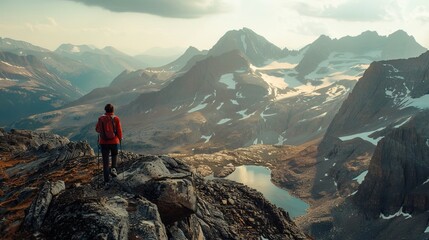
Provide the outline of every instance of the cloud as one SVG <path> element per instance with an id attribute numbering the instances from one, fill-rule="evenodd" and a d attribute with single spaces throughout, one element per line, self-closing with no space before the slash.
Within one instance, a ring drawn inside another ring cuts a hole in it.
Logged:
<path id="1" fill-rule="evenodd" d="M 226 2 L 225 0 L 67 0 L 81 3 L 90 6 L 96 6 L 115 12 L 129 12 L 144 13 L 171 18 L 198 18 L 207 15 L 226 12 L 230 6 Z"/>
<path id="2" fill-rule="evenodd" d="M 28 22 L 25 24 L 28 29 L 33 32 L 37 30 L 43 30 L 54 29 L 58 27 L 59 27 L 59 25 L 55 19 L 51 17 L 47 17 L 41 21 L 35 22 L 37 23 L 32 23 Z"/>
<path id="3" fill-rule="evenodd" d="M 337 4 L 336 5 L 328 4 L 321 6 L 314 6 L 307 4 L 309 3 L 301 2 L 295 4 L 294 8 L 301 14 L 307 16 L 325 18 L 330 18 L 338 20 L 347 21 L 375 21 L 382 20 L 386 19 L 389 15 L 387 9 L 391 0 L 347 0 L 349 1 L 344 1 Z"/>
<path id="4" fill-rule="evenodd" d="M 307 1 L 297 0 L 292 7 L 294 9 L 300 14 L 304 16 L 323 18 L 328 18 L 343 21 L 353 21 L 368 22 L 383 21 L 402 20 L 408 16 L 413 12 L 420 9 L 420 15 L 426 16 L 427 12 L 427 8 L 429 4 L 428 0 L 348 0 L 326 1 L 321 0 L 318 4 L 314 2 L 310 5 Z"/>

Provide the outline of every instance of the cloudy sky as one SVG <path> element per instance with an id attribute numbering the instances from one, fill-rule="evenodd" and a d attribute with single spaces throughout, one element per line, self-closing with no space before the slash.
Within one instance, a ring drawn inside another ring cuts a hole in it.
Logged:
<path id="1" fill-rule="evenodd" d="M 82 44 L 91 44 L 97 47 L 113 46 L 131 55 L 142 53 L 150 49 L 158 47 L 174 51 L 192 46 L 202 49 L 209 49 L 226 31 L 248 27 L 281 48 L 298 49 L 315 40 L 319 35 L 324 34 L 336 39 L 348 35 L 355 36 L 366 30 L 376 31 L 381 35 L 388 35 L 397 30 L 401 29 L 414 36 L 419 43 L 429 49 L 429 0 L 423 0 L 220 0 L 18 0 L 0 0 L 0 37 L 6 37 L 29 42 L 53 50 L 63 43 Z"/>

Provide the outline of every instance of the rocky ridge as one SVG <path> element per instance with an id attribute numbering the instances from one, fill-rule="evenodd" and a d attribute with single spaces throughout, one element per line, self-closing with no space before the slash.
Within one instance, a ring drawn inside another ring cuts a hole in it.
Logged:
<path id="1" fill-rule="evenodd" d="M 407 123 L 387 134 L 378 144 L 371 159 L 368 170 L 363 176 L 356 192 L 344 197 L 342 202 L 333 207 L 331 213 L 332 217 L 330 226 L 325 232 L 318 235 L 318 239 L 374 239 L 378 240 L 387 239 L 414 239 L 421 240 L 428 239 L 429 229 L 429 190 L 429 167 L 428 154 L 429 148 L 428 142 L 429 136 L 428 121 L 429 111 L 424 111 L 411 118 Z"/>
<path id="2" fill-rule="evenodd" d="M 272 239 L 309 239 L 290 219 L 287 213 L 271 204 L 259 193 L 243 185 L 224 180 L 207 181 L 197 174 L 181 161 L 167 156 L 147 156 L 128 153 L 122 153 L 118 168 L 120 173 L 109 189 L 100 189 L 101 175 L 94 152 L 86 142 L 71 142 L 67 139 L 57 135 L 20 130 L 5 131 L 1 129 L 0 134 L 0 197 L 1 203 L 0 207 L 3 217 L 0 224 L 0 230 L 5 239 L 25 238 L 48 239 L 60 239 L 78 237 L 82 239 L 235 239 L 258 239 L 262 237 Z"/>
<path id="3" fill-rule="evenodd" d="M 330 207 L 329 218 L 319 223 L 310 222 L 303 228 L 319 239 L 390 239 L 394 238 L 427 239 L 428 227 L 428 195 L 427 180 L 429 176 L 428 165 L 428 91 L 428 51 L 418 57 L 414 58 L 375 62 L 368 68 L 331 123 L 318 149 L 317 170 L 312 192 L 313 199 L 329 197 L 336 199 L 337 204 Z"/>

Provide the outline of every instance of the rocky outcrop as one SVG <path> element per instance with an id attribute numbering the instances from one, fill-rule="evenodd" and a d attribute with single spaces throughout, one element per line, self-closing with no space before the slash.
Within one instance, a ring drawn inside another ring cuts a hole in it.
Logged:
<path id="1" fill-rule="evenodd" d="M 429 215 L 429 146 L 428 142 L 429 136 L 429 111 L 425 110 L 417 114 L 403 125 L 390 131 L 378 144 L 370 161 L 368 172 L 355 193 L 344 198 L 342 203 L 331 209 L 331 227 L 326 231 L 318 235 L 318 239 L 372 239 L 376 240 L 391 239 L 428 239 L 427 231 Z"/>
<path id="2" fill-rule="evenodd" d="M 128 202 L 120 196 L 108 197 L 101 197 L 97 196 L 97 192 L 93 190 L 88 186 L 84 186 L 67 190 L 61 194 L 51 203 L 49 213 L 40 230 L 48 239 L 71 239 L 75 238 L 86 239 L 127 239 L 129 228 L 128 213 L 126 209 Z"/>
<path id="3" fill-rule="evenodd" d="M 52 183 L 48 181 L 43 186 L 36 198 L 33 201 L 24 220 L 23 226 L 28 229 L 35 231 L 40 229 L 45 219 L 46 214 L 53 197 L 57 196 L 59 193 L 65 189 L 65 185 L 63 181 L 58 181 Z"/>
<path id="4" fill-rule="evenodd" d="M 265 199 L 261 193 L 242 184 L 220 179 L 211 181 L 203 182 L 201 178 L 196 184 L 200 193 L 202 205 L 200 205 L 196 216 L 206 224 L 201 225 L 203 232 L 208 231 L 218 231 L 223 235 L 222 239 L 228 238 L 253 239 L 257 236 L 264 237 L 270 239 L 306 239 L 307 236 L 300 234 L 296 234 L 297 228 L 291 221 L 288 213 L 272 204 Z M 228 224 L 228 228 L 225 228 L 225 224 L 218 224 L 221 219 Z M 214 229 L 207 229 L 208 226 L 218 226 Z M 217 237 L 214 233 L 209 234 L 209 236 Z M 213 219 L 212 215 L 217 215 L 217 219 Z M 213 206 L 219 206 L 217 211 Z M 229 233 L 226 237 L 223 232 Z M 214 239 L 210 237 L 207 239 Z"/>
<path id="5" fill-rule="evenodd" d="M 374 62 L 370 65 L 349 96 L 344 102 L 340 109 L 332 121 L 327 131 L 326 136 L 335 136 L 337 137 L 365 131 L 372 130 L 388 125 L 404 117 L 420 111 L 418 107 L 407 107 L 412 99 L 419 98 L 428 93 L 429 89 L 429 77 L 428 72 L 429 64 L 429 52 L 427 52 L 415 58 Z"/>
<path id="6" fill-rule="evenodd" d="M 46 139 L 39 144 L 28 144 L 26 148 L 4 148 L 12 151 L 2 151 L 1 170 L 6 172 L 4 179 L 9 187 L 2 184 L 0 197 L 3 204 L 1 210 L 5 217 L 0 224 L 2 235 L 7 239 L 25 238 L 50 239 L 232 239 L 258 239 L 262 237 L 273 239 L 308 239 L 309 237 L 300 231 L 284 211 L 269 203 L 261 194 L 243 185 L 227 181 L 215 181 L 207 180 L 192 172 L 190 167 L 179 160 L 165 156 L 147 156 L 125 153 L 120 154 L 119 175 L 108 188 L 101 187 L 102 176 L 95 157 L 86 143 L 65 142 L 53 148 L 42 147 L 48 142 L 59 140 L 57 135 L 46 135 Z M 9 140 L 23 136 L 16 131 L 10 132 L 0 131 Z M 29 136 L 38 136 L 33 132 L 27 132 L 27 136 L 24 140 L 31 143 Z M 12 209 L 27 209 L 24 216 L 20 212 Z M 15 176 L 20 179 L 20 185 L 12 180 Z M 8 171 L 11 169 L 27 169 L 27 171 Z M 20 161 L 11 163 L 16 160 L 15 156 L 19 156 Z M 6 147 L 7 143 L 3 142 L 0 146 Z M 31 172 L 27 165 L 33 165 Z M 35 190 L 41 186 L 41 191 Z"/>
<path id="7" fill-rule="evenodd" d="M 417 116 L 403 127 L 394 130 L 383 139 L 379 143 L 371 160 L 368 172 L 354 199 L 356 204 L 365 212 L 372 217 L 378 217 L 382 214 L 388 216 L 396 213 L 401 209 L 405 212 L 412 213 L 422 212 L 429 209 L 429 196 L 425 182 L 429 177 L 429 147 L 426 142 L 428 137 L 428 113 Z"/>

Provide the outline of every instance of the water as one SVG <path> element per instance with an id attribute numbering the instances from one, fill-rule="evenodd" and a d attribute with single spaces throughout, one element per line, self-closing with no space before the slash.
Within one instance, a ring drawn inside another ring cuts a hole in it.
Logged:
<path id="1" fill-rule="evenodd" d="M 263 166 L 243 165 L 236 168 L 234 172 L 225 178 L 231 180 L 244 184 L 259 191 L 272 203 L 288 212 L 291 217 L 294 218 L 301 216 L 305 214 L 308 207 L 308 204 L 298 198 L 292 196 L 285 190 L 278 187 L 271 182 L 271 170 Z"/>

